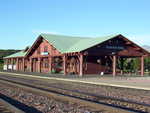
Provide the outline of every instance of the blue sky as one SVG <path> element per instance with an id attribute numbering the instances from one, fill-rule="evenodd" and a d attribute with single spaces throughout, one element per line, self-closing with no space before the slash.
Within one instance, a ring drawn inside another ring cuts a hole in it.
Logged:
<path id="1" fill-rule="evenodd" d="M 0 41 L 0 49 L 22 49 L 26 46 L 31 45 L 35 40 L 39 34 L 43 32 L 46 33 L 60 34 L 78 36 L 101 36 L 120 33 L 124 35 L 130 39 L 141 45 L 150 45 L 150 0 L 0 0 L 0 36 L 1 34 Z"/>

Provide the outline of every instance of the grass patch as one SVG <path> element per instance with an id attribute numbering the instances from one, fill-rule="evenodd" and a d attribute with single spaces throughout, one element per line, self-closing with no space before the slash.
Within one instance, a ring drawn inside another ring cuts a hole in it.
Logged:
<path id="1" fill-rule="evenodd" d="M 3 70 L 3 63 L 0 63 L 0 70 Z"/>

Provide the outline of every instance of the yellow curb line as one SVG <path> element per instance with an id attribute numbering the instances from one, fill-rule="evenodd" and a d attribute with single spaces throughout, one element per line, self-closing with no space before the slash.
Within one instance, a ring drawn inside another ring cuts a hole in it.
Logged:
<path id="1" fill-rule="evenodd" d="M 110 86 L 124 88 L 138 89 L 143 90 L 150 90 L 150 88 L 139 87 L 131 86 L 127 86 L 114 84 L 104 83 L 91 82 L 80 80 L 65 79 L 63 78 L 49 77 L 45 77 L 37 76 L 29 74 L 30 75 L 26 74 L 20 74 L 14 73 L 4 72 L 0 72 L 0 73 L 4 74 L 8 74 L 20 76 L 28 77 L 37 78 L 45 79 L 54 80 L 59 80 L 64 81 L 68 82 L 66 81 L 70 82 L 85 83 L 87 84 L 98 85 Z"/>

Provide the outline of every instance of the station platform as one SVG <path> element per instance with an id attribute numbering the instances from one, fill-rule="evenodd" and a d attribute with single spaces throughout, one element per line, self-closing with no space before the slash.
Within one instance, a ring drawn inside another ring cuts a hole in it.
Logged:
<path id="1" fill-rule="evenodd" d="M 81 77 L 73 75 L 66 75 L 68 76 L 55 74 L 54 75 L 50 74 L 37 73 L 23 72 L 5 72 L 1 71 L 0 74 L 8 74 L 13 76 L 14 75 L 28 77 L 43 79 L 48 79 L 46 80 L 50 79 L 66 81 L 71 82 L 76 82 L 89 84 L 98 85 L 112 86 L 117 87 L 129 88 L 145 90 L 150 90 L 150 76 L 143 76 L 145 77 L 137 76 L 115 76 L 117 77 L 107 76 L 94 75 L 89 76 L 91 75 L 85 77 Z"/>

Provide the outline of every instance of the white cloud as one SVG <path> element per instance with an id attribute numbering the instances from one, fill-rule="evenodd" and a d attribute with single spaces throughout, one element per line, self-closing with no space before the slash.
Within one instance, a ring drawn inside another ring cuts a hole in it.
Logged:
<path id="1" fill-rule="evenodd" d="M 138 44 L 143 46 L 144 45 L 150 45 L 150 34 L 145 34 L 147 35 L 131 35 L 127 36 L 128 38 Z"/>

